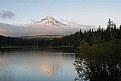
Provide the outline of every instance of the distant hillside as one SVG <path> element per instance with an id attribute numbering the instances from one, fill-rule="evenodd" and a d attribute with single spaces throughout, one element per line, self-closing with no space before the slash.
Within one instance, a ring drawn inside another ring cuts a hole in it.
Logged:
<path id="1" fill-rule="evenodd" d="M 61 38 L 65 36 L 63 35 L 37 35 L 33 36 L 26 36 L 21 38 L 28 39 L 48 39 Z"/>

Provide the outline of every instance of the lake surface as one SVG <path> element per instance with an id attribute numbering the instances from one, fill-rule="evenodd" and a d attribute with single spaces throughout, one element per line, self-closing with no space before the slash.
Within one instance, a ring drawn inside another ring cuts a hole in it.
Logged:
<path id="1" fill-rule="evenodd" d="M 0 81 L 74 81 L 76 74 L 77 74 L 75 70 L 75 65 L 74 67 L 73 63 L 75 60 L 75 53 L 63 52 L 60 50 L 32 50 L 34 51 L 26 50 L 20 50 L 18 51 L 4 51 L 1 53 L 0 54 Z"/>
<path id="2" fill-rule="evenodd" d="M 103 54 L 105 55 L 97 54 L 98 55 L 79 54 L 71 52 L 71 50 L 68 50 L 64 48 L 65 49 L 48 49 L 30 50 L 26 50 L 2 51 L 0 54 L 0 81 L 121 81 L 121 57 L 117 55 L 114 56 L 114 53 L 113 55 Z"/>

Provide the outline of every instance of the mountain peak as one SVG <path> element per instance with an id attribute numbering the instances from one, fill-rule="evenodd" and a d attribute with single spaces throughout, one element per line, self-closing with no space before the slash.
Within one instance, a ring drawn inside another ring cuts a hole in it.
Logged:
<path id="1" fill-rule="evenodd" d="M 46 19 L 55 19 L 51 16 L 47 16 Z"/>
<path id="2" fill-rule="evenodd" d="M 62 23 L 58 21 L 52 17 L 51 16 L 47 16 L 47 17 L 43 19 L 40 21 L 35 22 L 35 24 L 40 24 L 47 25 L 60 26 L 67 26 L 67 25 Z"/>

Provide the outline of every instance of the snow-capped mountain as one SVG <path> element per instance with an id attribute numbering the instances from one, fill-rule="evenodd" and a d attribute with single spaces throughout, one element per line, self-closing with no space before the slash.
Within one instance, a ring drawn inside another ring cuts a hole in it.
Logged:
<path id="1" fill-rule="evenodd" d="M 38 21 L 34 23 L 25 24 L 21 25 L 15 25 L 3 23 L 0 23 L 0 33 L 1 35 L 12 36 L 28 36 L 43 35 L 69 35 L 74 33 L 80 30 L 81 29 L 83 33 L 85 30 L 93 29 L 92 28 L 95 30 L 98 29 L 93 26 L 87 25 L 82 25 L 72 22 L 68 23 L 68 25 L 62 23 L 54 19 L 53 17 L 47 16 L 47 17 L 43 19 L 40 21 Z"/>
<path id="2" fill-rule="evenodd" d="M 40 21 L 35 22 L 34 24 L 40 24 L 47 25 L 60 26 L 67 26 L 67 25 L 62 23 L 58 21 L 52 17 L 51 16 L 47 16 L 47 17 L 43 19 Z"/>

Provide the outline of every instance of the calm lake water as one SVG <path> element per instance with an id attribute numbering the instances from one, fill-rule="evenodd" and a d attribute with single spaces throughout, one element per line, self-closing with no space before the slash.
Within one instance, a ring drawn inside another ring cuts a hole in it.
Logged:
<path id="1" fill-rule="evenodd" d="M 10 51 L 2 51 L 0 54 L 0 81 L 121 81 L 121 61 L 119 56 L 113 55 L 112 56 L 107 54 L 101 55 L 86 55 L 80 54 L 80 56 L 77 54 L 65 49 L 65 51 L 61 50 L 49 49 L 43 50 L 28 50 Z"/>
<path id="2" fill-rule="evenodd" d="M 21 50 L 17 51 L 3 51 L 0 55 L 0 81 L 74 81 L 76 74 L 75 68 L 73 64 L 72 63 L 74 62 L 75 58 L 75 53 L 67 53 L 63 52 L 60 50 L 36 50 L 32 51 L 28 50 Z"/>

